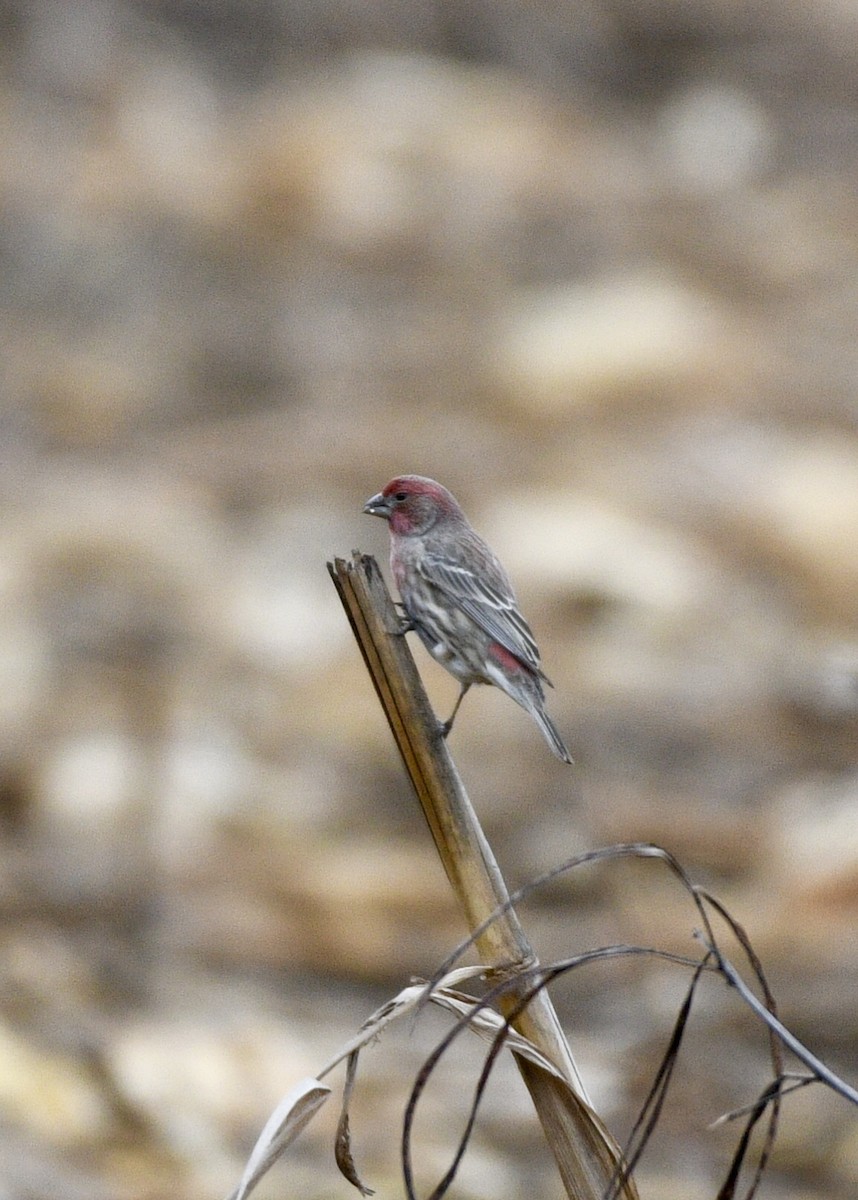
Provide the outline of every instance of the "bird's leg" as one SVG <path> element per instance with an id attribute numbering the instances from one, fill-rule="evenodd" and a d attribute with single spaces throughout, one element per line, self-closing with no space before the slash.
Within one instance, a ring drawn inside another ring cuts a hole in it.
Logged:
<path id="1" fill-rule="evenodd" d="M 452 728 L 454 719 L 463 700 L 471 685 L 470 683 L 463 683 L 461 690 L 451 714 L 447 721 L 441 724 L 441 732 L 443 738 L 447 737 Z"/>

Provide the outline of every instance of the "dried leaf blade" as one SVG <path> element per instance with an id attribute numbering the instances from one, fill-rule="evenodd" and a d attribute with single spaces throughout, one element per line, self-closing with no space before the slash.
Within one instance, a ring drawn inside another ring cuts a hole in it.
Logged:
<path id="1" fill-rule="evenodd" d="M 307 1125 L 329 1096 L 331 1089 L 314 1078 L 306 1078 L 294 1086 L 281 1100 L 270 1115 L 249 1157 L 240 1184 L 229 1200 L 246 1200 L 260 1181 Z"/>
<path id="2" fill-rule="evenodd" d="M 340 1118 L 338 1124 L 335 1142 L 335 1160 L 341 1173 L 364 1197 L 374 1195 L 374 1190 L 363 1183 L 357 1171 L 352 1152 L 349 1115 L 349 1106 L 356 1076 L 359 1053 L 356 1049 L 349 1057 Z"/>

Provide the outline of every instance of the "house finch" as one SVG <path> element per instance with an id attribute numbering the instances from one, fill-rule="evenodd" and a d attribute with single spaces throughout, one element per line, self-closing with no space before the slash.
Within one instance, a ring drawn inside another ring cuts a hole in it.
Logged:
<path id="1" fill-rule="evenodd" d="M 462 700 L 473 683 L 494 684 L 502 689 L 532 716 L 556 756 L 568 763 L 573 762 L 554 724 L 545 713 L 543 683 L 551 683 L 543 672 L 535 639 L 519 608 L 507 573 L 483 539 L 473 530 L 453 495 L 437 482 L 419 475 L 397 477 L 365 504 L 363 512 L 388 520 L 391 542 L 391 567 L 408 621 L 407 629 L 414 629 L 432 656 L 460 681 L 461 690 L 449 720 L 441 726 L 446 738 Z"/>

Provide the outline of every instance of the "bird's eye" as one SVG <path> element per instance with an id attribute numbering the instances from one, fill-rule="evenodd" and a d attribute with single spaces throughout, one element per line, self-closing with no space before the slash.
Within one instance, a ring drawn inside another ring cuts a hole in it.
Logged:
<path id="1" fill-rule="evenodd" d="M 408 493 L 404 491 L 400 491 L 394 494 L 394 501 L 401 502 L 407 500 Z"/>

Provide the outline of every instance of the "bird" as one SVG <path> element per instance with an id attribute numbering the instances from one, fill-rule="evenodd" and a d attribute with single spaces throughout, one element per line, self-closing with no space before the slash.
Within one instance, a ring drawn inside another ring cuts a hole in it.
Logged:
<path id="1" fill-rule="evenodd" d="M 573 761 L 555 725 L 546 713 L 543 683 L 553 686 L 542 669 L 540 655 L 533 633 L 521 612 L 509 576 L 486 542 L 471 526 L 456 498 L 442 484 L 421 475 L 400 475 L 365 503 L 363 512 L 388 521 L 391 571 L 401 597 L 405 620 L 401 633 L 415 631 L 430 654 L 460 682 L 460 692 L 449 719 L 440 726 L 443 737 L 448 736 L 464 697 L 474 683 L 499 687 L 532 717 L 554 754 L 567 764 Z"/>

